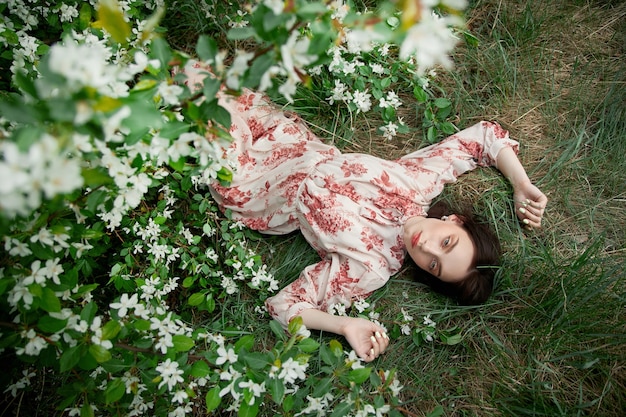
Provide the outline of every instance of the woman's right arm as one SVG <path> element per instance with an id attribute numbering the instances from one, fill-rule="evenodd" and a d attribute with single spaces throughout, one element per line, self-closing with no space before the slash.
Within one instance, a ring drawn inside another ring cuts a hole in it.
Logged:
<path id="1" fill-rule="evenodd" d="M 497 155 L 496 165 L 498 169 L 511 183 L 514 189 L 513 195 L 515 206 L 516 214 L 523 223 L 530 227 L 538 228 L 541 227 L 541 223 L 548 200 L 542 191 L 531 182 L 524 168 L 512 148 L 502 148 Z"/>

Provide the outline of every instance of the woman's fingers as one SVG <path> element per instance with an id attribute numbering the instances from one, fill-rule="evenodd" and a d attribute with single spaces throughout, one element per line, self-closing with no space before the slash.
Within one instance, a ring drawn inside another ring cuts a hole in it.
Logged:
<path id="1" fill-rule="evenodd" d="M 372 360 L 376 358 L 385 351 L 388 346 L 389 342 L 389 338 L 385 332 L 375 331 L 375 333 L 370 337 L 371 347 L 368 353 L 368 359 Z"/>
<path id="2" fill-rule="evenodd" d="M 544 208 L 540 206 L 534 206 L 530 203 L 526 204 L 521 204 L 518 208 L 518 216 L 521 220 L 524 225 L 532 227 L 540 227 L 541 223 L 544 213 Z"/>

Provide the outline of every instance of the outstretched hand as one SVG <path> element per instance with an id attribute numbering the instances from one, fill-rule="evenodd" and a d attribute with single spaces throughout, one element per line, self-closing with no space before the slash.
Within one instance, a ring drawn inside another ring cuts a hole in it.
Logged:
<path id="1" fill-rule="evenodd" d="M 530 182 L 524 182 L 522 185 L 515 186 L 513 195 L 515 206 L 516 216 L 529 228 L 541 228 L 541 223 L 548 200 L 544 193 L 540 189 Z"/>
<path id="2" fill-rule="evenodd" d="M 347 321 L 342 330 L 343 335 L 359 357 L 366 362 L 372 361 L 385 351 L 389 343 L 389 338 L 383 328 L 368 320 L 360 318 L 344 317 Z"/>

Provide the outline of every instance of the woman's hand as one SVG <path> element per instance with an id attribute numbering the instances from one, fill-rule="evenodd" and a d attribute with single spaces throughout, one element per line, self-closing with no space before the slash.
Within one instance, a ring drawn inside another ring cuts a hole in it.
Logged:
<path id="1" fill-rule="evenodd" d="M 517 184 L 514 184 L 514 191 L 513 195 L 515 206 L 516 215 L 521 220 L 523 224 L 530 228 L 540 228 L 545 208 L 547 204 L 548 200 L 543 192 L 529 181 Z"/>
<path id="2" fill-rule="evenodd" d="M 344 317 L 345 323 L 342 327 L 342 333 L 351 346 L 359 357 L 366 362 L 370 362 L 376 358 L 385 351 L 389 343 L 389 338 L 383 328 L 368 320 L 360 318 Z"/>
<path id="3" fill-rule="evenodd" d="M 389 338 L 382 327 L 366 319 L 332 315 L 328 313 L 315 309 L 306 309 L 301 312 L 301 316 L 304 324 L 308 329 L 316 329 L 335 333 L 344 336 L 353 349 L 360 358 L 369 363 L 385 351 L 389 343 Z"/>

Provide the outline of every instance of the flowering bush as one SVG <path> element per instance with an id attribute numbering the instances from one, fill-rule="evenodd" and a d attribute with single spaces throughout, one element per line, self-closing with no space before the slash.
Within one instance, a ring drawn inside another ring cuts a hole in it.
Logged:
<path id="1" fill-rule="evenodd" d="M 183 66 L 191 57 L 170 47 L 158 33 L 164 5 L 162 1 L 48 1 L 35 7 L 25 0 L 0 4 L 0 41 L 6 48 L 0 59 L 4 74 L 0 106 L 0 229 L 4 251 L 0 271 L 0 348 L 25 364 L 6 391 L 14 395 L 26 387 L 42 368 L 52 369 L 60 375 L 56 408 L 70 415 L 188 415 L 198 409 L 235 411 L 252 417 L 264 409 L 289 415 L 325 414 L 341 415 L 398 414 L 400 384 L 393 371 L 371 369 L 335 340 L 324 346 L 309 338 L 299 319 L 290 323 L 289 334 L 272 321 L 276 342 L 272 349 L 261 350 L 252 330 L 232 329 L 218 318 L 238 292 L 253 295 L 262 323 L 268 320 L 262 301 L 279 286 L 253 247 L 258 236 L 218 211 L 205 185 L 214 178 L 227 184 L 235 167 L 227 157 L 229 117 L 214 97 L 222 84 L 235 92 L 244 87 L 276 92 L 291 102 L 298 85 L 323 72 L 335 75 L 327 102 L 342 103 L 358 114 L 377 106 L 386 122 L 380 132 L 389 139 L 405 127 L 394 112 L 402 103 L 392 87 L 401 71 L 413 72 L 417 100 L 429 104 L 424 75 L 432 64 L 444 64 L 452 44 L 448 17 L 432 18 L 431 2 L 404 2 L 399 12 L 388 4 L 376 14 L 355 12 L 341 2 L 257 1 L 230 19 L 229 40 L 254 42 L 257 53 L 238 49 L 231 55 L 209 36 L 200 36 L 195 55 L 215 70 L 215 78 L 207 78 L 200 95 L 190 91 L 174 68 Z M 402 62 L 389 69 L 382 62 L 392 45 L 398 45 Z M 309 357 L 318 355 L 325 366 L 315 373 L 309 369 Z M 445 112 L 433 113 L 433 125 L 446 131 Z M 462 8 L 462 2 L 449 0 L 441 3 L 451 11 Z M 193 320 L 200 311 L 212 324 Z M 446 102 L 434 101 L 434 108 L 447 109 Z M 436 41 L 442 49 L 430 49 Z"/>

